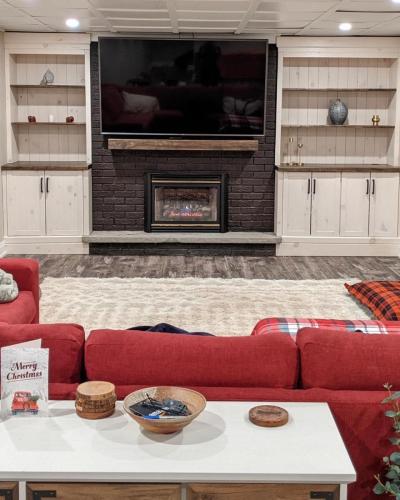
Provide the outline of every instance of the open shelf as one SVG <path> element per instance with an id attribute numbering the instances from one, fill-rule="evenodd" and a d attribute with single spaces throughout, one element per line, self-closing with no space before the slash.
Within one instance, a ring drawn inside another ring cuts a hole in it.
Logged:
<path id="1" fill-rule="evenodd" d="M 50 84 L 46 85 L 34 84 L 11 84 L 10 87 L 13 88 L 22 88 L 43 89 L 48 89 L 52 88 L 57 89 L 69 88 L 80 89 L 85 89 L 85 85 L 83 84 Z"/>
<path id="2" fill-rule="evenodd" d="M 377 126 L 371 125 L 347 124 L 343 125 L 324 124 L 283 124 L 282 127 L 287 128 L 362 128 L 385 129 L 391 129 L 396 127 L 393 125 L 381 125 Z"/>
<path id="3" fill-rule="evenodd" d="M 72 125 L 79 126 L 83 126 L 87 124 L 84 122 L 70 122 L 72 123 L 66 122 L 42 122 L 38 121 L 34 122 L 25 121 L 21 122 L 12 122 L 12 125 L 27 125 L 31 126 L 40 125 L 51 125 L 49 126 L 55 125 L 59 126 L 61 125 L 74 126 Z"/>
<path id="4" fill-rule="evenodd" d="M 222 140 L 218 139 L 212 140 L 171 139 L 114 139 L 110 138 L 108 141 L 108 149 L 115 150 L 179 150 L 194 151 L 203 150 L 226 151 L 257 151 L 259 146 L 258 140 L 254 139 L 246 140 Z"/>
<path id="5" fill-rule="evenodd" d="M 309 87 L 284 87 L 282 91 L 301 91 L 299 92 L 308 91 L 331 92 L 331 91 L 338 92 L 396 92 L 397 88 L 362 88 L 330 87 L 323 88 Z"/>

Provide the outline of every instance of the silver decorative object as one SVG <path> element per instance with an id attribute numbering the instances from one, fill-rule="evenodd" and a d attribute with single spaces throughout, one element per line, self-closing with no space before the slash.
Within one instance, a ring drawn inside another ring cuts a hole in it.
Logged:
<path id="1" fill-rule="evenodd" d="M 47 70 L 43 76 L 42 81 L 41 79 L 40 85 L 48 85 L 53 83 L 55 78 L 53 72 L 49 69 L 47 69 Z"/>
<path id="2" fill-rule="evenodd" d="M 304 144 L 300 142 L 299 142 L 297 146 L 298 148 L 298 161 L 297 165 L 299 166 L 303 166 L 305 164 L 302 161 L 302 151 Z"/>
<path id="3" fill-rule="evenodd" d="M 343 125 L 347 119 L 348 115 L 348 109 L 346 105 L 339 99 L 338 99 L 330 105 L 329 110 L 329 117 L 333 125 Z"/>

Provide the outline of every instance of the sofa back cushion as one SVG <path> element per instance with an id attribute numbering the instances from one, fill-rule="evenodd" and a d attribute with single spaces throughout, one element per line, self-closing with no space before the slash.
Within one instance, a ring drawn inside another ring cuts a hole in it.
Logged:
<path id="1" fill-rule="evenodd" d="M 297 347 L 291 338 L 283 335 L 274 335 L 255 337 L 201 337 L 132 331 L 97 330 L 91 333 L 86 343 L 85 352 L 85 363 L 88 380 L 106 380 L 118 385 L 168 385 L 222 387 L 264 387 L 291 388 L 296 385 L 298 373 L 298 358 Z"/>
<path id="2" fill-rule="evenodd" d="M 58 324 L 10 325 L 0 324 L 0 348 L 36 339 L 42 339 L 42 347 L 49 348 L 49 382 L 69 384 L 77 383 L 81 381 L 82 368 L 85 336 L 83 328 L 79 325 L 67 324 Z"/>
<path id="3" fill-rule="evenodd" d="M 391 383 L 395 389 L 400 389 L 400 366 L 399 362 L 400 342 L 400 335 L 368 335 L 361 333 L 351 333 L 340 330 L 336 331 L 307 328 L 299 330 L 296 341 L 300 351 L 301 365 L 301 379 L 304 388 L 321 388 L 341 390 L 382 390 L 385 383 Z"/>

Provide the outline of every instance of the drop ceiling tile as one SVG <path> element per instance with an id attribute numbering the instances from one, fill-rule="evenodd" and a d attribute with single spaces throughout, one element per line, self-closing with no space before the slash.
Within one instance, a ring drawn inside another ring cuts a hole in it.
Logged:
<path id="1" fill-rule="evenodd" d="M 145 26 L 152 27 L 167 27 L 171 28 L 171 20 L 153 20 L 155 19 L 147 20 L 141 20 L 123 19 L 119 19 L 114 21 L 110 21 L 113 27 L 114 25 L 122 26 L 126 26 L 147 27 Z"/>
<path id="2" fill-rule="evenodd" d="M 178 11 L 184 10 L 217 11 L 223 12 L 226 11 L 239 11 L 246 12 L 250 4 L 250 0 L 176 0 L 176 7 Z"/>
<path id="3" fill-rule="evenodd" d="M 310 11 L 318 13 L 326 12 L 329 9 L 335 6 L 339 2 L 332 0 L 308 0 L 304 1 L 296 0 L 283 0 L 281 1 L 265 1 L 260 4 L 257 10 L 260 11 L 280 11 L 284 10 L 289 11 L 298 11 L 300 6 L 302 11 Z"/>
<path id="4" fill-rule="evenodd" d="M 121 19 L 119 18 L 126 19 L 158 19 L 169 18 L 169 12 L 166 10 L 144 11 L 117 10 L 108 10 L 106 11 L 101 11 L 102 15 L 108 19 Z"/>
<path id="5" fill-rule="evenodd" d="M 159 9 L 166 9 L 166 0 L 91 0 L 92 5 L 96 8 L 131 9 L 137 9 L 142 10 L 145 8 L 146 10 Z"/>

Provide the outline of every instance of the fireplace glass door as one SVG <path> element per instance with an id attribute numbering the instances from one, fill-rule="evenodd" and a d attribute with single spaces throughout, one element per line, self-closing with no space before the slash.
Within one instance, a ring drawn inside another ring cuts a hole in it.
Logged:
<path id="1" fill-rule="evenodd" d="M 149 206 L 146 212 L 146 226 L 147 231 L 196 230 L 223 231 L 222 217 L 224 210 L 222 180 L 220 176 L 194 177 L 184 177 L 152 175 L 149 181 L 147 202 Z"/>

